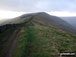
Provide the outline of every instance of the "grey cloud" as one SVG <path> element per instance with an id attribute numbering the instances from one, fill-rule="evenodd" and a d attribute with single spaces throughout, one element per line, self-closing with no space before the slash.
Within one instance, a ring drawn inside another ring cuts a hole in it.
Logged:
<path id="1" fill-rule="evenodd" d="M 76 12 L 76 5 L 75 7 L 76 3 L 76 0 L 0 0 L 0 9 L 3 8 L 4 9 L 18 11 L 29 11 L 33 12 L 40 11 L 71 11 L 74 12 L 72 11 Z"/>

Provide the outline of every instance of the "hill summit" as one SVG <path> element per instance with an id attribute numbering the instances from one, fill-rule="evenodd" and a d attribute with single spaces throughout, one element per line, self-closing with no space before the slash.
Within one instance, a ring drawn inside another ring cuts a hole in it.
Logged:
<path id="1" fill-rule="evenodd" d="M 62 52 L 74 52 L 76 51 L 75 47 L 76 49 L 76 31 L 74 27 L 65 21 L 64 21 L 58 17 L 49 15 L 49 14 L 42 12 L 37 13 L 25 14 L 23 15 L 18 17 L 13 19 L 14 20 L 9 20 L 9 21 L 4 24 L 6 25 L 0 26 L 0 57 L 59 57 L 59 53 Z"/>

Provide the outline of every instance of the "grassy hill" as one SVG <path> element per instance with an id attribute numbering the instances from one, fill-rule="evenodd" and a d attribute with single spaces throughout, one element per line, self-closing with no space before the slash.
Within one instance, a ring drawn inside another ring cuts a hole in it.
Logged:
<path id="1" fill-rule="evenodd" d="M 26 21 L 21 22 L 23 21 L 17 23 L 17 25 L 15 21 L 15 24 L 8 24 L 0 27 L 1 28 L 3 27 L 4 29 L 0 31 L 0 57 L 59 57 L 59 54 L 57 53 L 62 52 L 76 52 L 76 35 L 71 34 L 67 32 L 65 32 L 62 30 L 56 28 L 51 25 L 50 26 L 43 22 L 36 20 L 34 20 L 31 16 L 31 21 L 29 18 L 28 20 L 24 19 Z"/>

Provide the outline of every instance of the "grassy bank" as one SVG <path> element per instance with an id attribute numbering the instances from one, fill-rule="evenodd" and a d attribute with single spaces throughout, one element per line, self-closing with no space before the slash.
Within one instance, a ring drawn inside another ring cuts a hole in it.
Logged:
<path id="1" fill-rule="evenodd" d="M 15 44 L 12 51 L 11 57 L 59 57 L 58 54 L 60 52 L 76 52 L 76 36 L 65 32 L 52 27 L 51 27 L 37 23 L 31 23 L 26 25 L 25 25 L 21 27 L 18 27 L 22 30 L 19 30 L 18 36 Z M 9 32 L 9 35 L 11 30 L 6 30 L 5 33 L 1 33 L 0 35 L 2 40 L 0 40 L 0 42 L 1 44 L 3 40 L 4 41 L 8 35 Z M 16 34 L 15 32 L 17 32 L 15 31 L 19 29 L 17 27 L 14 32 L 13 30 L 12 37 L 11 35 L 10 39 L 13 39 Z M 0 53 L 4 53 L 5 50 L 6 52 L 7 48 L 6 46 L 5 48 L 6 44 L 4 47 L 4 50 L 3 48 L 1 52 L 0 50 Z M 10 40 L 6 41 L 9 42 L 8 44 L 9 46 L 9 43 L 12 41 Z M 5 41 L 4 43 L 6 43 Z M 0 56 L 1 57 L 1 54 Z"/>

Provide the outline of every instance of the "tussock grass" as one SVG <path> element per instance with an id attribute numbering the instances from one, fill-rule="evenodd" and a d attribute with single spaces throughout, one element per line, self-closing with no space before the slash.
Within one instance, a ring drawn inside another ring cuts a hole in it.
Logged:
<path id="1" fill-rule="evenodd" d="M 60 52 L 76 52 L 76 36 L 65 32 L 49 26 L 44 25 L 37 23 L 30 23 L 25 25 L 21 27 L 20 26 L 21 29 L 18 37 L 18 41 L 17 39 L 16 42 L 14 49 L 13 47 L 12 57 L 59 57 L 58 54 Z"/>

